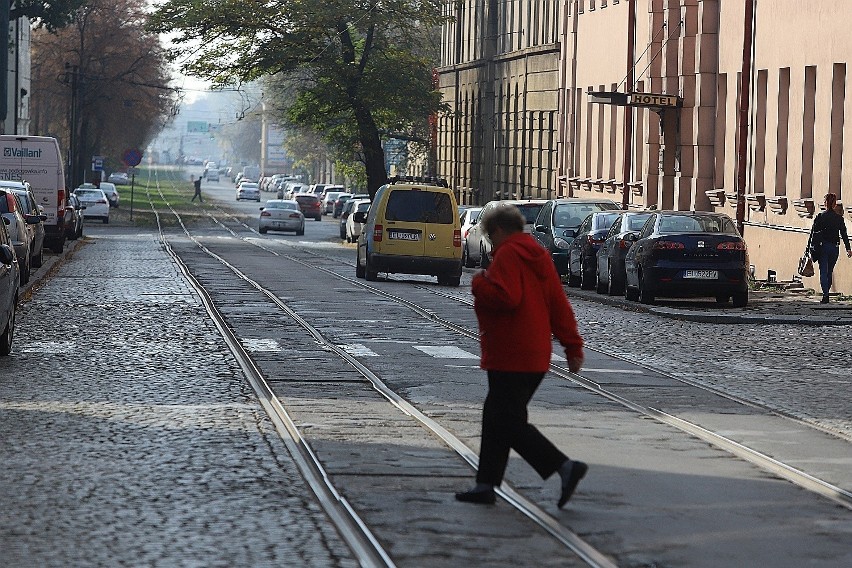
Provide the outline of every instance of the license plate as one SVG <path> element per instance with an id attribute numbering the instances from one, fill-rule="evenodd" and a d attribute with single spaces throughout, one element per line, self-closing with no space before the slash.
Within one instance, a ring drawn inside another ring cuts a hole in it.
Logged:
<path id="1" fill-rule="evenodd" d="M 718 279 L 719 275 L 718 270 L 685 270 L 684 275 L 684 279 L 694 279 L 711 280 Z"/>
<path id="2" fill-rule="evenodd" d="M 389 230 L 388 235 L 389 239 L 395 240 L 418 241 L 420 240 L 420 232 L 411 232 L 403 231 Z"/>

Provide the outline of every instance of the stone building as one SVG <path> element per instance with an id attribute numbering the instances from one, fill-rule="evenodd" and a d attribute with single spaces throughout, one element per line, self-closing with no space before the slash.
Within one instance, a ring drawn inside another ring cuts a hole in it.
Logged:
<path id="1" fill-rule="evenodd" d="M 780 279 L 792 279 L 811 224 L 826 191 L 837 193 L 849 217 L 852 207 L 852 127 L 846 72 L 852 49 L 852 37 L 845 30 L 852 8 L 849 0 L 564 0 L 557 2 L 486 1 L 479 11 L 476 2 L 449 2 L 459 24 L 446 26 L 441 87 L 457 114 L 441 123 L 439 172 L 480 201 L 514 188 L 538 196 L 608 197 L 626 206 L 722 211 L 740 222 L 758 279 L 772 272 Z M 852 295 L 852 263 L 842 255 L 835 273 L 835 289 Z M 536 9 L 554 16 L 546 23 L 529 15 Z M 804 279 L 809 287 L 819 287 L 816 279 Z"/>
<path id="2" fill-rule="evenodd" d="M 559 79 L 559 50 L 564 19 L 562 0 L 513 1 L 497 0 L 460 0 L 445 3 L 446 14 L 456 19 L 442 29 L 441 66 L 438 71 L 439 88 L 454 111 L 452 116 L 441 117 L 438 126 L 438 173 L 459 190 L 460 201 L 464 203 L 483 203 L 498 196 L 507 198 L 519 196 L 552 197 L 557 193 L 555 184 Z"/>

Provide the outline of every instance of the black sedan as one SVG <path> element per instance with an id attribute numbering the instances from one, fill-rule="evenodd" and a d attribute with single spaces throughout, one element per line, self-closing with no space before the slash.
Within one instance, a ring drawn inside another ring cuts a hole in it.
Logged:
<path id="1" fill-rule="evenodd" d="M 651 212 L 627 211 L 617 218 L 606 235 L 603 243 L 597 253 L 597 282 L 596 289 L 598 293 L 613 295 L 622 294 L 626 277 L 624 261 L 627 253 L 633 243 L 627 236 L 638 234 L 647 220 L 651 217 Z"/>
<path id="2" fill-rule="evenodd" d="M 595 286 L 596 278 L 597 253 L 611 226 L 623 212 L 619 211 L 598 211 L 588 215 L 580 225 L 567 250 L 568 269 L 567 278 L 569 286 L 580 286 L 584 289 L 590 289 Z"/>
<path id="3" fill-rule="evenodd" d="M 625 257 L 626 279 L 625 298 L 648 304 L 653 303 L 657 296 L 672 297 L 715 297 L 718 303 L 726 303 L 731 297 L 735 307 L 744 307 L 748 301 L 748 278 L 749 262 L 746 244 L 738 232 L 733 221 L 726 215 L 717 213 L 676 211 L 659 211 L 653 213 L 637 236 L 628 238 L 635 241 Z"/>

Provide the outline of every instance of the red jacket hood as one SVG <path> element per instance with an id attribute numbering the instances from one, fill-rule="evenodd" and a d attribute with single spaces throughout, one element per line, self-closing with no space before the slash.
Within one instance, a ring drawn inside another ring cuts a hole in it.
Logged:
<path id="1" fill-rule="evenodd" d="M 539 280 L 543 280 L 547 278 L 553 265 L 553 261 L 550 255 L 531 235 L 522 232 L 509 235 L 495 252 L 496 255 L 505 248 L 513 249 L 518 256 L 533 272 L 537 276 Z"/>

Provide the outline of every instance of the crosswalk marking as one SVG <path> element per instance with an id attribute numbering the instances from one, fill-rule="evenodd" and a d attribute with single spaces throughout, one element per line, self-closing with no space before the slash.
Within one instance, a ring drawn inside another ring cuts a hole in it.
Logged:
<path id="1" fill-rule="evenodd" d="M 628 374 L 643 374 L 643 370 L 631 369 L 612 369 L 590 368 L 583 368 L 582 371 L 585 372 L 611 373 Z"/>
<path id="2" fill-rule="evenodd" d="M 378 357 L 379 355 L 367 347 L 361 344 L 344 344 L 338 346 L 349 354 L 353 356 L 360 357 Z"/>
<path id="3" fill-rule="evenodd" d="M 279 351 L 281 348 L 279 344 L 276 340 L 270 339 L 248 338 L 244 338 L 242 341 L 244 347 L 247 351 L 254 352 L 270 352 Z"/>
<path id="4" fill-rule="evenodd" d="M 415 344 L 414 348 L 426 354 L 437 358 L 460 359 L 479 359 L 479 356 L 473 354 L 454 346 L 416 346 Z"/>

